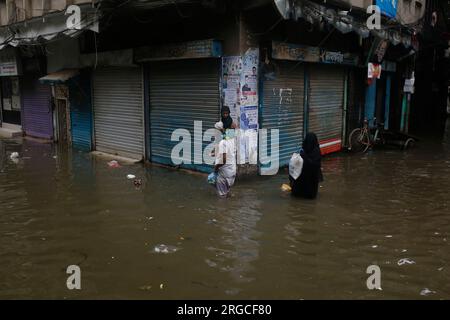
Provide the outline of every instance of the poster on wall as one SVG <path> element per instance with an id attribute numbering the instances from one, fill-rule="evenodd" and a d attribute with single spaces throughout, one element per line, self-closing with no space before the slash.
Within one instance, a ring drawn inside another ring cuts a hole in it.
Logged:
<path id="1" fill-rule="evenodd" d="M 20 97 L 19 84 L 19 78 L 17 77 L 12 77 L 11 80 L 11 97 L 12 109 L 16 111 L 20 111 L 21 109 Z"/>
<path id="2" fill-rule="evenodd" d="M 244 56 L 231 56 L 222 58 L 222 104 L 229 107 L 232 119 L 239 128 L 237 136 L 237 145 L 238 163 L 243 164 L 248 163 L 257 164 L 258 131 L 258 77 L 259 55 L 259 49 L 255 48 L 250 48 Z"/>
<path id="3" fill-rule="evenodd" d="M 8 99 L 3 99 L 3 110 L 6 111 L 12 111 L 12 108 L 11 99 L 7 98 Z"/>
<path id="4" fill-rule="evenodd" d="M 368 79 L 372 79 L 376 78 L 379 79 L 381 78 L 381 74 L 382 68 L 380 64 L 370 63 L 368 65 Z"/>
<path id="5" fill-rule="evenodd" d="M 257 106 L 241 106 L 240 115 L 240 128 L 244 130 L 253 129 L 257 129 L 258 127 L 258 110 Z"/>
<path id="6" fill-rule="evenodd" d="M 224 57 L 222 61 L 222 105 L 230 107 L 230 115 L 237 124 L 238 119 L 240 103 L 239 89 L 240 85 L 240 79 L 242 67 L 242 60 L 240 56 L 232 56 L 228 57 Z"/>
<path id="7" fill-rule="evenodd" d="M 241 106 L 258 106 L 258 71 L 259 57 L 259 53 L 258 49 L 249 49 L 244 56 L 243 61 L 243 66 L 241 76 Z"/>

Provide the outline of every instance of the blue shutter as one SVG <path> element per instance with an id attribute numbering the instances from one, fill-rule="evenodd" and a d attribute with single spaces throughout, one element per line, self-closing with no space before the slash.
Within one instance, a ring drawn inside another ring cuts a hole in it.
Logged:
<path id="1" fill-rule="evenodd" d="M 264 80 L 263 91 L 263 103 L 261 107 L 261 112 L 260 127 L 264 129 L 279 129 L 279 138 L 280 166 L 288 165 L 290 159 L 293 153 L 299 151 L 303 138 L 304 96 L 304 67 L 293 62 L 276 61 L 274 62 L 277 66 L 274 80 Z M 271 136 L 269 131 L 268 136 L 268 152 L 270 157 Z"/>

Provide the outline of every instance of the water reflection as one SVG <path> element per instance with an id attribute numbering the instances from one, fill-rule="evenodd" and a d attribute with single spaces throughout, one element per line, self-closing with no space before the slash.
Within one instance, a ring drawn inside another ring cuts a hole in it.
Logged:
<path id="1" fill-rule="evenodd" d="M 221 245 L 218 247 L 208 245 L 207 250 L 212 252 L 213 256 L 205 260 L 208 265 L 228 274 L 231 278 L 234 284 L 247 283 L 256 280 L 251 276 L 253 269 L 252 262 L 258 259 L 259 255 L 259 245 L 258 238 L 260 234 L 257 230 L 257 224 L 261 217 L 260 206 L 260 202 L 254 192 L 250 189 L 240 189 L 238 194 L 235 193 L 232 199 L 220 201 L 216 210 L 215 218 L 209 221 L 222 231 L 221 236 L 215 239 Z M 239 288 L 232 287 L 225 290 L 227 294 L 232 295 L 240 292 Z"/>
<path id="2" fill-rule="evenodd" d="M 339 154 L 327 157 L 322 161 L 325 180 L 321 185 L 318 199 L 311 201 L 295 199 L 280 190 L 281 184 L 287 182 L 287 174 L 237 181 L 231 200 L 218 199 L 203 176 L 151 166 L 127 165 L 114 169 L 108 167 L 107 160 L 93 157 L 86 153 L 25 140 L 0 140 L 0 289 L 0 298 L 125 298 L 166 299 L 222 298 L 281 299 L 324 298 L 450 298 L 450 215 L 448 191 L 450 187 L 449 136 L 448 131 L 442 140 L 422 139 L 417 148 L 404 152 L 393 149 L 380 149 L 364 155 Z M 69 293 L 65 287 L 66 276 L 65 268 L 71 264 L 80 264 L 83 274 L 83 291 Z M 366 269 L 372 263 L 382 268 L 382 291 L 372 292 L 365 287 Z M 154 249 L 157 245 L 174 246 L 181 249 L 168 254 L 155 254 Z M 144 182 L 138 189 L 126 178 L 129 173 L 135 175 Z M 12 162 L 8 156 L 13 152 L 20 152 L 19 163 Z M 397 265 L 403 259 L 410 259 L 414 264 Z"/>

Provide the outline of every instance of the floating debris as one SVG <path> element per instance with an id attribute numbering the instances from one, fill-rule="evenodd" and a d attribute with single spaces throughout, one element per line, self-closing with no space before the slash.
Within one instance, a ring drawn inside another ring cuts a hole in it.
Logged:
<path id="1" fill-rule="evenodd" d="M 377 246 L 379 245 L 373 245 L 372 248 L 374 248 L 374 249 L 379 247 Z"/>
<path id="2" fill-rule="evenodd" d="M 115 160 L 113 160 L 107 163 L 110 168 L 119 168 L 120 166 L 120 164 Z"/>
<path id="3" fill-rule="evenodd" d="M 160 253 L 165 254 L 174 253 L 180 250 L 181 249 L 175 246 L 161 244 L 156 246 L 155 246 L 153 251 L 155 252 L 153 253 Z"/>
<path id="4" fill-rule="evenodd" d="M 283 192 L 290 192 L 292 190 L 290 186 L 286 184 L 282 184 L 281 189 Z"/>
<path id="5" fill-rule="evenodd" d="M 388 238 L 392 238 L 394 236 L 390 235 L 386 235 L 385 237 Z"/>
<path id="6" fill-rule="evenodd" d="M 160 289 L 162 290 L 164 286 L 164 284 L 160 284 Z"/>
<path id="7" fill-rule="evenodd" d="M 19 157 L 19 153 L 17 152 L 13 152 L 10 156 L 11 161 L 12 160 L 20 158 Z"/>
<path id="8" fill-rule="evenodd" d="M 422 296 L 427 296 L 433 294 L 437 293 L 436 292 L 427 288 L 426 288 L 424 289 L 420 292 L 421 297 Z"/>
<path id="9" fill-rule="evenodd" d="M 397 264 L 400 266 L 407 264 L 409 265 L 414 264 L 415 264 L 415 261 L 412 260 L 408 258 L 403 258 L 405 259 L 400 259 Z"/>
<path id="10" fill-rule="evenodd" d="M 129 180 L 134 179 L 136 178 L 136 176 L 132 174 L 128 174 L 127 177 L 127 179 L 131 179 Z"/>
<path id="11" fill-rule="evenodd" d="M 148 286 L 141 286 L 139 289 L 143 291 L 149 291 L 153 288 L 152 287 L 151 285 L 146 285 Z"/>

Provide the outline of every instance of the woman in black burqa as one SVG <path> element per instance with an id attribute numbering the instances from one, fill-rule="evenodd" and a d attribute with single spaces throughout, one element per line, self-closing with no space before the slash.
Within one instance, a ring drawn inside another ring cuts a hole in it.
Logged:
<path id="1" fill-rule="evenodd" d="M 289 175 L 292 191 L 292 195 L 311 199 L 315 199 L 317 196 L 319 186 L 319 182 L 323 180 L 321 168 L 321 157 L 320 146 L 317 137 L 314 133 L 308 133 L 304 139 L 300 154 L 303 160 L 303 166 L 301 174 L 297 179 L 295 179 Z"/>

